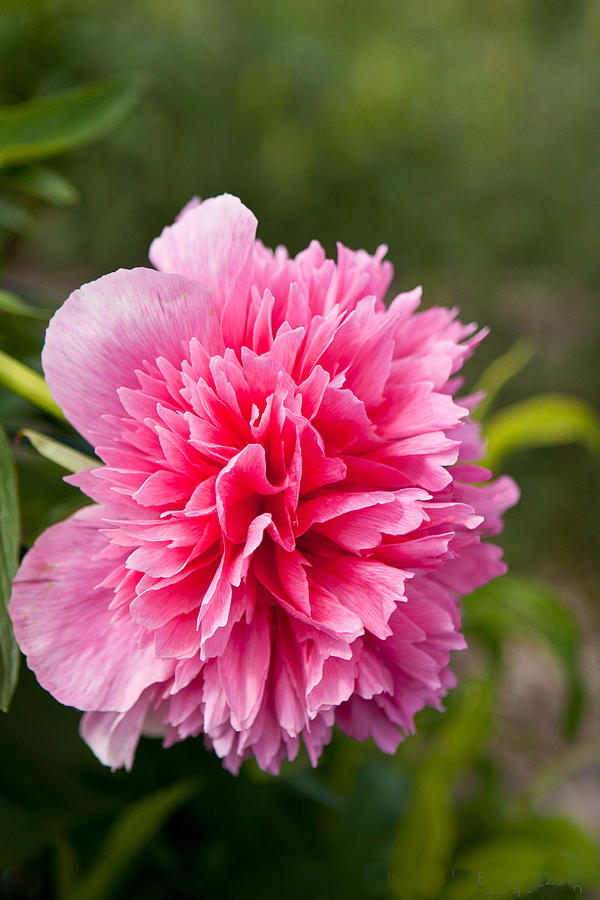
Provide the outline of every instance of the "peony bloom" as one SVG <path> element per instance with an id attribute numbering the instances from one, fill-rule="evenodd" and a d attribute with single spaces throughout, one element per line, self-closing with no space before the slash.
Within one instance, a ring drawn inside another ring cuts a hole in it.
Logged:
<path id="1" fill-rule="evenodd" d="M 15 581 L 10 610 L 18 641 L 40 683 L 61 702 L 84 710 L 80 733 L 105 765 L 130 767 L 141 733 L 161 735 L 166 746 L 200 733 L 233 773 L 252 754 L 262 768 L 277 774 L 282 758 L 295 758 L 301 738 L 314 765 L 334 726 L 361 741 L 371 735 L 382 750 L 392 754 L 426 703 L 436 707 L 453 683 L 448 652 L 466 646 L 460 631 L 459 597 L 505 571 L 499 548 L 481 539 L 500 532 L 502 511 L 517 501 L 517 488 L 507 476 L 481 486 L 492 474 L 472 464 L 483 451 L 469 412 L 475 398 L 454 399 L 461 382 L 452 377 L 483 335 L 441 307 L 418 313 L 420 289 L 398 295 L 386 310 L 382 300 L 393 274 L 383 246 L 373 255 L 339 246 L 335 264 L 316 241 L 292 260 L 282 246 L 272 253 L 255 239 L 256 218 L 236 198 L 228 195 L 191 204 L 150 246 L 154 270 L 141 268 L 109 274 L 73 293 L 50 321 L 42 363 L 51 392 L 69 420 L 94 447 L 104 465 L 67 477 L 95 502 L 45 532 L 26 555 Z"/>

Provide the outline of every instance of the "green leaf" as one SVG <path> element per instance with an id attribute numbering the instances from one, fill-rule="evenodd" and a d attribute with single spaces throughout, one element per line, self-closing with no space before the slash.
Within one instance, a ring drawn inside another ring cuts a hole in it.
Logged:
<path id="1" fill-rule="evenodd" d="M 12 582 L 18 566 L 20 530 L 16 473 L 9 445 L 2 427 L 0 430 L 0 709 L 7 711 L 17 682 L 19 663 L 19 651 L 15 641 L 12 626 L 7 609 L 10 596 Z"/>
<path id="2" fill-rule="evenodd" d="M 28 305 L 17 296 L 11 292 L 0 289 L 0 312 L 8 313 L 14 315 L 42 320 L 46 320 L 50 317 L 52 310 L 35 307 Z"/>
<path id="3" fill-rule="evenodd" d="M 27 213 L 18 202 L 12 201 L 4 197 L 0 197 L 0 228 L 17 235 L 21 234 L 26 230 L 30 220 Z"/>
<path id="4" fill-rule="evenodd" d="M 468 850 L 453 865 L 462 874 L 442 892 L 440 900 L 464 900 L 504 892 L 511 896 L 520 896 L 546 885 L 553 886 L 569 884 L 577 894 L 597 887 L 600 879 L 600 847 L 577 826 L 561 819 L 528 819 L 509 823 L 507 831 Z"/>
<path id="5" fill-rule="evenodd" d="M 27 438 L 39 454 L 70 472 L 74 473 L 88 468 L 102 465 L 101 461 L 71 448 L 33 429 L 23 429 L 18 435 Z"/>
<path id="6" fill-rule="evenodd" d="M 444 723 L 430 754 L 419 765 L 408 810 L 395 836 L 390 865 L 393 874 L 392 895 L 400 900 L 412 900 L 437 896 L 444 880 L 455 839 L 456 825 L 453 814 L 450 793 L 455 780 L 478 756 L 489 727 L 489 717 L 492 698 L 492 681 L 487 678 L 468 681 L 452 699 L 452 708 L 445 714 Z"/>
<path id="7" fill-rule="evenodd" d="M 597 411 L 587 402 L 579 398 L 558 394 L 541 394 L 503 408 L 488 421 L 484 429 L 484 436 L 487 440 L 487 453 L 483 464 L 494 470 L 509 453 L 531 447 L 580 442 L 597 454 L 600 450 L 600 421 Z"/>
<path id="8" fill-rule="evenodd" d="M 0 351 L 0 384 L 57 418 L 64 421 L 64 415 L 52 398 L 44 378 L 30 368 L 2 351 Z"/>
<path id="9" fill-rule="evenodd" d="M 493 581 L 463 599 L 463 625 L 466 633 L 476 635 L 495 655 L 501 655 L 503 646 L 507 639 L 517 634 L 543 637 L 563 667 L 567 683 L 568 696 L 564 729 L 568 737 L 574 735 L 580 721 L 585 699 L 585 685 L 580 665 L 580 632 L 576 617 L 561 601 L 556 593 L 538 580 L 510 574 Z"/>
<path id="10" fill-rule="evenodd" d="M 476 759 L 485 740 L 490 724 L 490 711 L 493 698 L 493 680 L 486 675 L 466 682 L 461 689 L 452 696 L 444 721 L 444 726 L 439 735 L 430 761 L 432 765 L 443 768 L 447 782 L 451 783 L 460 773 Z"/>
<path id="11" fill-rule="evenodd" d="M 10 106 L 0 107 L 0 166 L 12 165 L 37 160 L 75 148 L 102 136 L 111 130 L 130 112 L 141 96 L 145 80 L 138 75 L 119 75 L 103 81 Z"/>
<path id="12" fill-rule="evenodd" d="M 65 895 L 65 900 L 107 900 L 113 896 L 115 888 L 122 878 L 125 868 L 146 845 L 151 841 L 174 811 L 188 801 L 198 788 L 197 781 L 186 780 L 151 794 L 127 806 L 110 830 L 98 851 L 96 859 L 88 873 L 79 880 L 73 889 Z"/>
<path id="13" fill-rule="evenodd" d="M 472 417 L 476 419 L 483 419 L 496 398 L 506 383 L 523 369 L 531 359 L 534 354 L 534 349 L 530 342 L 525 339 L 521 338 L 505 353 L 492 362 L 483 373 L 474 387 L 474 392 L 485 391 L 485 396 L 474 411 Z"/>
<path id="14" fill-rule="evenodd" d="M 30 166 L 13 171 L 5 177 L 4 182 L 12 190 L 20 192 L 54 205 L 61 206 L 71 205 L 79 201 L 80 193 L 68 179 L 58 172 L 46 166 Z"/>

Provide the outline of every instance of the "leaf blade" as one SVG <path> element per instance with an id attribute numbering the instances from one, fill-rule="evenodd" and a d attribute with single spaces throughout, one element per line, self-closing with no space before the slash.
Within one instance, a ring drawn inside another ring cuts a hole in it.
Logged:
<path id="1" fill-rule="evenodd" d="M 16 474 L 8 441 L 2 428 L 0 428 L 0 708 L 7 712 L 17 682 L 20 656 L 14 636 L 8 609 L 12 581 L 18 566 L 20 528 Z"/>
<path id="2" fill-rule="evenodd" d="M 524 338 L 519 338 L 507 351 L 492 362 L 481 375 L 473 389 L 474 393 L 482 391 L 486 394 L 473 412 L 472 417 L 479 420 L 484 418 L 495 400 L 506 383 L 515 376 L 529 363 L 535 352 L 532 344 Z"/>
<path id="3" fill-rule="evenodd" d="M 16 315 L 28 318 L 38 319 L 43 321 L 49 319 L 52 310 L 31 306 L 23 301 L 16 295 L 12 292 L 0 289 L 0 312 Z"/>
<path id="4" fill-rule="evenodd" d="M 0 108 L 0 166 L 28 163 L 78 147 L 105 134 L 116 126 L 139 100 L 146 80 L 139 75 L 121 75 L 83 86 L 22 103 Z"/>
<path id="5" fill-rule="evenodd" d="M 66 896 L 66 900 L 108 900 L 121 877 L 124 869 L 158 832 L 163 825 L 176 809 L 188 801 L 198 788 L 198 783 L 193 780 L 185 780 L 155 792 L 128 805 L 113 825 L 99 849 L 96 859 L 91 868 Z"/>
<path id="6" fill-rule="evenodd" d="M 451 789 L 456 779 L 476 758 L 486 737 L 493 694 L 493 684 L 490 678 L 483 677 L 466 682 L 452 700 L 452 708 L 447 712 L 431 753 L 419 765 L 408 810 L 395 835 L 390 864 L 391 871 L 400 873 L 392 886 L 392 895 L 400 900 L 415 900 L 437 896 L 442 886 L 455 841 L 457 827 L 450 798 Z"/>
<path id="7" fill-rule="evenodd" d="M 0 350 L 0 384 L 62 421 L 66 421 L 64 415 L 53 399 L 43 377 L 27 366 Z"/>
<path id="8" fill-rule="evenodd" d="M 591 452 L 600 453 L 600 418 L 593 406 L 580 398 L 559 394 L 541 394 L 503 408 L 488 421 L 484 429 L 484 436 L 487 440 L 487 451 L 483 465 L 495 470 L 507 455 L 517 450 L 540 446 L 548 446 L 576 442 L 582 442 Z"/>
<path id="9" fill-rule="evenodd" d="M 18 434 L 28 440 L 40 455 L 72 473 L 78 472 L 88 468 L 102 465 L 101 461 L 71 448 L 38 431 L 31 429 L 24 429 Z"/>
<path id="10" fill-rule="evenodd" d="M 57 206 L 66 206 L 76 204 L 80 198 L 80 193 L 68 179 L 57 171 L 46 166 L 32 165 L 12 171 L 5 178 L 5 182 L 11 191 L 16 191 Z"/>

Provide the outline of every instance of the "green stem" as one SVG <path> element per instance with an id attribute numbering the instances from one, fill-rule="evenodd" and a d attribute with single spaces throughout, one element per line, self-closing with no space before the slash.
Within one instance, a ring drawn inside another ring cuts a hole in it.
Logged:
<path id="1" fill-rule="evenodd" d="M 64 415 L 52 398 L 44 378 L 27 366 L 0 350 L 0 384 L 62 421 L 66 421 Z"/>

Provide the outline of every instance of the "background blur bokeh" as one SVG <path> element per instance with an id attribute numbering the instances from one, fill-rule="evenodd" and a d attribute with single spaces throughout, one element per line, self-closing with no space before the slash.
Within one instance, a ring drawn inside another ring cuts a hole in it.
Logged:
<path id="1" fill-rule="evenodd" d="M 462 317 L 493 329 L 466 372 L 472 384 L 491 361 L 524 336 L 536 348 L 532 361 L 503 389 L 502 405 L 541 392 L 565 392 L 597 404 L 600 271 L 600 5 L 594 0 L 373 0 L 369 3 L 334 0 L 119 0 L 5 0 L 0 3 L 0 105 L 19 102 L 122 72 L 144 72 L 148 81 L 141 101 L 109 136 L 52 162 L 81 193 L 78 206 L 30 208 L 24 233 L 5 242 L 2 284 L 38 306 L 56 306 L 81 283 L 121 266 L 145 265 L 149 242 L 192 195 L 237 194 L 257 214 L 261 240 L 297 252 L 315 236 L 334 254 L 336 241 L 370 250 L 387 243 L 399 290 L 423 284 L 426 304 L 459 305 Z M 10 713 L 0 720 L 1 897 L 270 898 L 311 896 L 324 898 L 485 896 L 490 887 L 550 897 L 594 896 L 593 841 L 600 840 L 598 602 L 600 471 L 597 458 L 578 442 L 512 453 L 502 464 L 522 486 L 523 502 L 509 514 L 502 542 L 511 569 L 561 598 L 561 612 L 541 629 L 520 627 L 518 591 L 513 626 L 503 632 L 501 655 L 474 612 L 472 648 L 455 660 L 461 683 L 445 715 L 424 711 L 418 736 L 405 741 L 395 759 L 337 736 L 315 774 L 302 759 L 276 780 L 248 764 L 234 780 L 197 739 L 163 752 L 155 741 L 142 742 L 132 773 L 105 773 L 77 736 L 78 713 L 60 707 L 38 687 L 25 666 Z M 25 543 L 76 505 L 78 493 L 60 482 L 61 470 L 20 443 L 16 448 Z M 44 325 L 5 314 L 0 326 L 0 348 L 38 368 Z M 73 434 L 3 390 L 0 411 L 10 438 L 29 424 L 83 449 Z M 570 655 L 579 659 L 587 696 L 578 730 L 563 733 Z M 562 846 L 577 877 L 569 885 L 536 887 Z M 132 850 L 103 872 L 99 862 L 128 841 Z M 571 628 L 574 640 L 560 657 L 560 641 Z M 147 818 L 134 804 L 155 797 Z"/>

